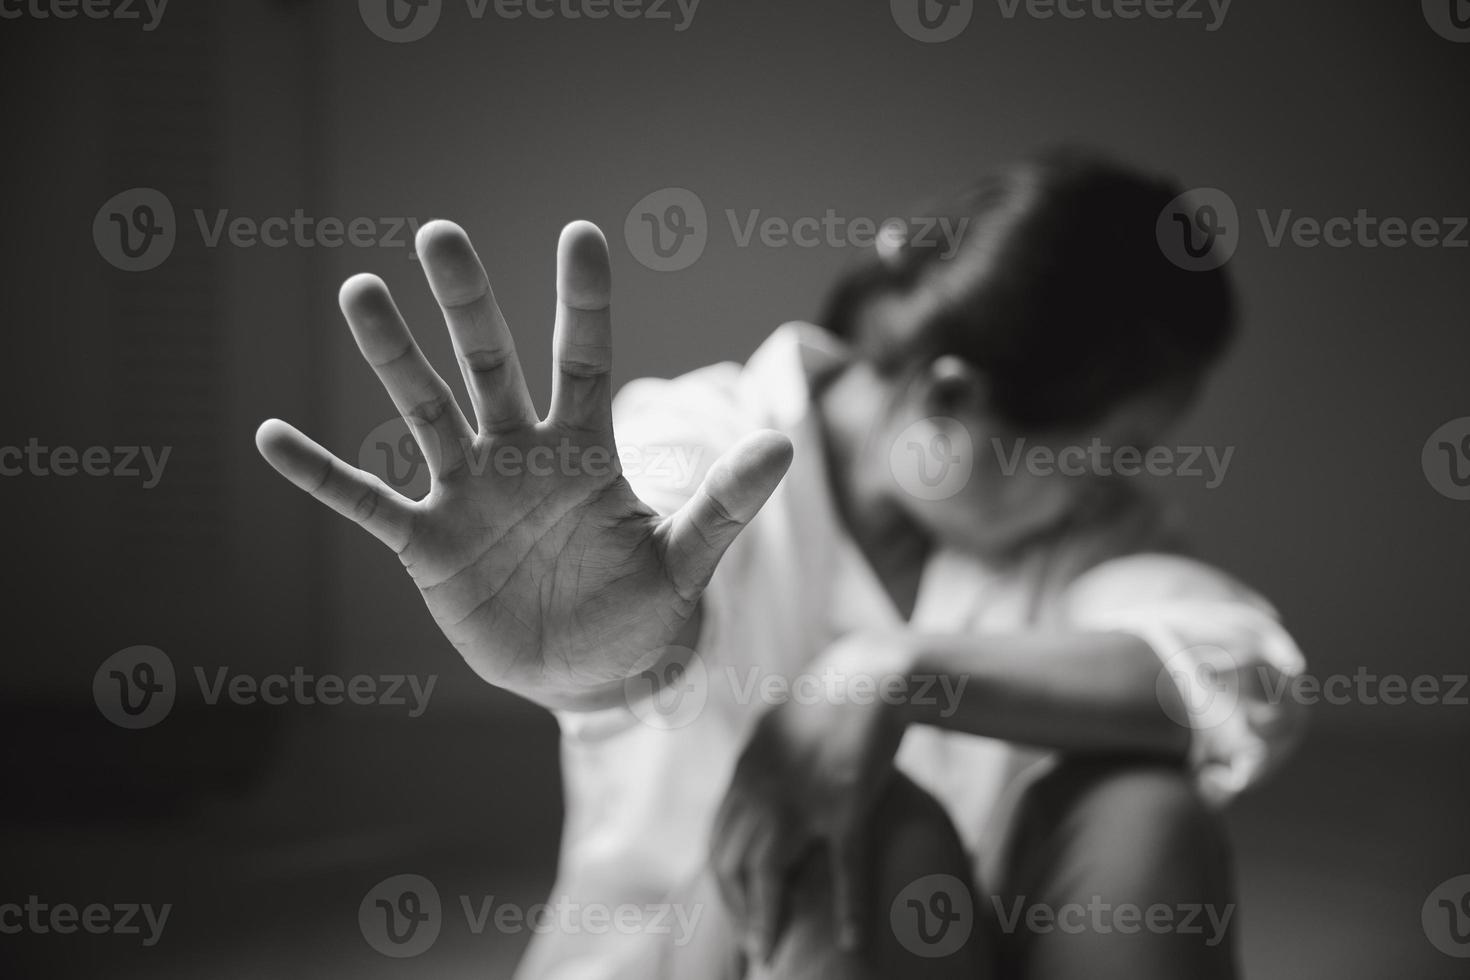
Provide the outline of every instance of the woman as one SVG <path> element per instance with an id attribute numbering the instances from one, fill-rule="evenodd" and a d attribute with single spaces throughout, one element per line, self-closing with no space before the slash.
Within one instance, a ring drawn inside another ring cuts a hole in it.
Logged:
<path id="1" fill-rule="evenodd" d="M 1160 254 L 1154 222 L 1179 189 L 1088 155 L 1055 154 L 997 173 L 936 213 L 967 232 L 953 254 L 885 234 L 870 261 L 837 286 L 821 325 L 780 327 L 744 365 L 714 365 L 672 381 L 638 380 L 611 399 L 610 282 L 606 242 L 591 224 L 569 225 L 559 244 L 552 411 L 538 421 L 486 275 L 461 229 L 442 221 L 424 227 L 417 248 L 453 339 L 477 422 L 473 430 L 410 336 L 380 279 L 359 275 L 343 285 L 341 305 L 361 349 L 414 431 L 434 478 L 427 498 L 410 502 L 275 419 L 261 426 L 257 445 L 281 474 L 369 530 L 399 555 L 443 631 L 482 678 L 553 709 L 561 723 L 568 812 L 556 896 L 579 907 L 666 909 L 615 929 L 566 924 L 539 938 L 521 969 L 524 977 L 1129 977 L 1233 977 L 1229 868 L 1216 808 L 1275 764 L 1293 739 L 1294 714 L 1266 698 L 1267 682 L 1302 670 L 1302 658 L 1267 603 L 1219 571 L 1181 554 L 1156 504 L 1118 472 L 1125 452 L 1160 444 L 1227 343 L 1233 316 L 1222 273 L 1182 271 Z M 642 465 L 677 452 L 691 467 Z M 641 463 L 624 475 L 617 454 Z"/>

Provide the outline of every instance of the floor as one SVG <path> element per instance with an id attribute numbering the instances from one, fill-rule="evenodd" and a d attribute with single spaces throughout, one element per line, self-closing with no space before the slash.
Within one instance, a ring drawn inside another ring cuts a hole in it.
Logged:
<path id="1" fill-rule="evenodd" d="M 180 978 L 508 978 L 530 935 L 488 927 L 477 933 L 460 908 L 461 897 L 478 909 L 487 901 L 529 907 L 550 888 L 559 823 L 555 731 L 545 719 L 517 718 L 491 724 L 459 722 L 409 728 L 306 721 L 279 735 L 278 763 L 245 791 L 197 802 L 162 818 L 4 827 L 3 890 L 7 896 L 40 893 L 50 901 L 171 904 L 164 941 L 145 949 L 137 936 L 0 936 L 0 975 Z M 1238 851 L 1244 962 L 1249 980 L 1462 979 L 1470 963 L 1443 955 L 1425 940 L 1420 907 L 1436 883 L 1470 870 L 1470 802 L 1463 726 L 1457 734 L 1316 732 L 1287 772 L 1230 811 Z M 370 949 L 357 926 L 358 903 L 373 884 L 396 873 L 420 873 L 435 882 L 446 905 L 445 926 L 431 949 L 414 959 L 393 960 Z"/>

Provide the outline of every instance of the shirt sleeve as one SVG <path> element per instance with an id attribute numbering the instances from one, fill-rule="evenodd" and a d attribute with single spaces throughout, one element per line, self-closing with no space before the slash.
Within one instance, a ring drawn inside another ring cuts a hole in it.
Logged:
<path id="1" fill-rule="evenodd" d="M 1292 697 L 1293 681 L 1305 670 L 1305 659 L 1269 602 L 1221 571 L 1188 557 L 1147 553 L 1107 561 L 1078 577 L 1068 589 L 1065 604 L 1068 622 L 1073 628 L 1114 630 L 1131 633 L 1145 641 L 1160 659 L 1159 691 L 1166 712 L 1192 732 L 1189 760 L 1204 798 L 1220 806 L 1279 764 L 1294 748 L 1304 727 L 1304 705 Z"/>

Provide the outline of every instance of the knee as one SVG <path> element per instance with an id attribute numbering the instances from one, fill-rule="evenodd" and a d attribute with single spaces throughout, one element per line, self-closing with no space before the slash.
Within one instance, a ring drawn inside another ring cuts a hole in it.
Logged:
<path id="1" fill-rule="evenodd" d="M 1002 884 L 1002 893 L 1022 903 L 1041 906 L 1079 928 L 1040 931 L 1017 928 L 1005 930 L 1002 943 L 1013 973 L 1024 976 L 1169 977 L 1230 978 L 1235 976 L 1232 931 L 1234 899 L 1223 821 L 1199 797 L 1186 773 L 1163 765 L 1130 761 L 1079 760 L 1063 762 L 1027 791 L 1016 838 L 1007 856 L 1009 874 Z"/>
<path id="2" fill-rule="evenodd" d="M 1012 862 L 1016 884 L 1036 885 L 1039 877 L 1057 878 L 1064 867 L 1074 882 L 1084 878 L 1110 893 L 1225 901 L 1230 897 L 1229 849 L 1223 820 L 1199 795 L 1186 771 L 1166 764 L 1068 759 L 1030 788 L 1024 801 L 1021 834 Z"/>
<path id="3" fill-rule="evenodd" d="M 1061 764 L 1053 774 L 1067 819 L 1100 832 L 1148 840 L 1165 852 L 1176 853 L 1224 846 L 1224 821 L 1201 798 L 1188 773 L 1177 767 L 1161 764 L 1116 764 L 1080 762 Z"/>

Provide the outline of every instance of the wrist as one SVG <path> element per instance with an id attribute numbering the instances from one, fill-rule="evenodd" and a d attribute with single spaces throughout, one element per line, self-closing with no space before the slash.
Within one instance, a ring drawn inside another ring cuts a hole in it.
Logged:
<path id="1" fill-rule="evenodd" d="M 820 666 L 839 699 L 847 703 L 872 705 L 883 717 L 884 724 L 903 729 L 911 722 L 910 705 L 914 688 L 912 680 L 919 657 L 919 649 L 911 632 L 901 630 L 888 632 L 851 634 L 829 647 L 821 659 Z"/>
<path id="2" fill-rule="evenodd" d="M 894 708 L 905 726 L 919 724 L 929 726 L 952 727 L 952 719 L 960 710 L 960 699 L 972 700 L 980 695 L 978 690 L 974 690 L 976 677 L 971 670 L 955 673 L 942 654 L 943 639 L 911 633 L 904 647 L 904 686 L 902 699 Z"/>
<path id="3" fill-rule="evenodd" d="M 980 635 L 929 634 L 914 636 L 908 678 L 909 695 L 902 706 L 907 723 L 978 733 L 972 726 L 980 719 L 992 718 L 996 708 L 1005 705 L 1005 697 L 994 667 L 995 661 L 990 648 Z"/>

